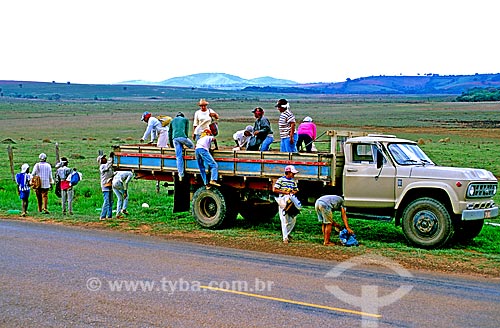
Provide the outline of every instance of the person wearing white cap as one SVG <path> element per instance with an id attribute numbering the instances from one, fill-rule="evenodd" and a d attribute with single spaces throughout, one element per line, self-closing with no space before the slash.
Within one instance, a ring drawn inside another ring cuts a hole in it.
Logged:
<path id="1" fill-rule="evenodd" d="M 246 149 L 248 144 L 248 142 L 253 133 L 253 126 L 249 125 L 243 130 L 236 131 L 233 135 L 233 140 L 235 141 L 236 145 L 236 147 L 232 150 L 237 150 Z"/>
<path id="2" fill-rule="evenodd" d="M 288 244 L 291 238 L 290 234 L 294 227 L 296 222 L 296 214 L 287 213 L 285 209 L 287 202 L 292 201 L 297 209 L 301 210 L 301 203 L 295 195 L 299 191 L 297 181 L 293 178 L 298 171 L 292 164 L 285 167 L 285 175 L 279 178 L 273 186 L 273 192 L 279 195 L 276 199 L 279 206 L 279 214 L 281 223 L 283 243 Z"/>
<path id="3" fill-rule="evenodd" d="M 26 216 L 28 207 L 30 191 L 30 185 L 29 183 L 31 179 L 31 174 L 28 173 L 29 168 L 29 164 L 26 163 L 21 166 L 21 172 L 16 174 L 16 182 L 18 186 L 17 191 L 18 189 L 18 194 L 22 202 L 22 209 L 21 216 Z"/>
<path id="4" fill-rule="evenodd" d="M 317 134 L 316 126 L 311 117 L 307 116 L 303 120 L 303 122 L 299 126 L 297 131 L 298 133 L 297 149 L 302 149 L 302 143 L 305 143 L 306 152 L 310 153 L 312 150 L 313 142 L 316 138 Z"/>
<path id="5" fill-rule="evenodd" d="M 297 152 L 297 143 L 298 135 L 296 131 L 296 119 L 294 115 L 291 111 L 289 102 L 284 98 L 278 100 L 275 106 L 279 111 L 280 115 L 278 121 L 279 132 L 281 140 L 280 147 L 280 151 L 285 152 Z"/>
<path id="6" fill-rule="evenodd" d="M 49 214 L 48 207 L 48 194 L 49 190 L 54 182 L 52 174 L 52 168 L 50 164 L 46 162 L 47 156 L 44 152 L 39 155 L 39 162 L 34 165 L 32 173 L 31 172 L 32 176 L 39 176 L 41 180 L 41 184 L 40 188 L 35 189 L 35 193 L 37 198 L 38 206 L 38 211 L 45 214 Z"/>

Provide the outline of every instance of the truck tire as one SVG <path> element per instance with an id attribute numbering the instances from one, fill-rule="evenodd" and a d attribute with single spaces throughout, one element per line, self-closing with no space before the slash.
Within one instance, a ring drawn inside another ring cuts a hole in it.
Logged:
<path id="1" fill-rule="evenodd" d="M 454 240 L 460 243 L 463 242 L 467 242 L 473 239 L 478 236 L 481 231 L 484 224 L 484 220 L 475 220 L 471 221 L 461 221 L 456 225 L 455 229 L 455 233 Z"/>
<path id="2" fill-rule="evenodd" d="M 274 202 L 261 202 L 247 201 L 240 203 L 239 212 L 242 217 L 246 220 L 253 222 L 267 222 L 274 218 L 278 212 L 278 205 Z"/>
<path id="3" fill-rule="evenodd" d="M 228 207 L 226 203 L 226 200 L 221 192 L 215 188 L 207 189 L 203 186 L 194 193 L 192 201 L 192 214 L 201 226 L 207 228 L 214 229 L 222 226 L 228 214 Z"/>
<path id="4" fill-rule="evenodd" d="M 431 198 L 419 198 L 410 203 L 405 209 L 402 216 L 402 228 L 405 236 L 410 243 L 421 248 L 435 248 L 445 245 L 453 235 L 454 231 L 454 227 L 449 213 L 445 206 L 440 202 Z"/>

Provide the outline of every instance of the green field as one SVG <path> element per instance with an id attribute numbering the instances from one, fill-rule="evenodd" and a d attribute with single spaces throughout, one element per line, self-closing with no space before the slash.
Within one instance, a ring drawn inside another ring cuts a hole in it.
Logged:
<path id="1" fill-rule="evenodd" d="M 157 194 L 155 182 L 134 180 L 130 187 L 129 217 L 121 221 L 97 222 L 102 201 L 96 157 L 99 149 L 110 152 L 114 144 L 138 142 L 147 126 L 139 120 L 143 111 L 174 116 L 180 110 L 192 121 L 199 94 L 184 100 L 182 95 L 171 99 L 112 100 L 100 101 L 88 100 L 66 101 L 29 100 L 0 97 L 0 140 L 4 147 L 4 160 L 0 170 L 0 213 L 2 217 L 19 217 L 12 211 L 21 210 L 21 203 L 17 196 L 11 175 L 7 153 L 7 146 L 13 147 L 15 173 L 25 161 L 33 167 L 42 151 L 48 154 L 48 161 L 54 164 L 56 142 L 59 146 L 60 154 L 69 158 L 71 167 L 77 167 L 83 174 L 83 180 L 76 188 L 75 215 L 66 217 L 62 215 L 59 200 L 52 192 L 49 196 L 50 215 L 37 214 L 34 194 L 30 198 L 29 213 L 33 219 L 41 221 L 53 220 L 73 224 L 101 225 L 118 229 L 163 234 L 181 231 L 233 239 L 248 237 L 280 242 L 280 220 L 276 216 L 271 222 L 257 223 L 238 220 L 234 227 L 216 231 L 201 229 L 188 212 L 172 214 L 172 198 L 169 194 L 169 188 L 162 187 Z M 485 168 L 500 176 L 500 124 L 500 103 L 460 103 L 440 101 L 431 101 L 427 98 L 389 98 L 385 101 L 379 97 L 366 98 L 358 97 L 317 97 L 297 98 L 292 95 L 286 95 L 298 120 L 310 115 L 318 125 L 319 134 L 327 130 L 355 130 L 393 134 L 410 139 L 423 141 L 422 147 L 433 160 L 441 165 Z M 392 257 L 439 258 L 445 255 L 451 259 L 473 263 L 480 262 L 479 272 L 494 274 L 500 270 L 500 227 L 485 225 L 480 235 L 467 245 L 455 245 L 443 250 L 417 250 L 408 246 L 400 228 L 389 223 L 352 219 L 352 227 L 364 247 L 342 250 L 349 255 L 369 251 Z M 276 99 L 283 95 L 238 95 L 236 100 L 233 93 L 225 96 L 220 91 L 216 97 L 204 96 L 221 117 L 220 124 L 219 147 L 233 147 L 232 133 L 253 123 L 252 109 L 257 106 L 263 107 L 277 133 L 278 111 L 273 108 Z M 306 208 L 299 217 L 295 232 L 296 240 L 303 245 L 320 244 L 321 232 L 313 208 Z M 328 147 L 320 138 L 316 144 L 320 150 Z M 141 208 L 143 201 L 150 205 L 149 209 Z M 498 194 L 495 199 L 500 204 Z"/>

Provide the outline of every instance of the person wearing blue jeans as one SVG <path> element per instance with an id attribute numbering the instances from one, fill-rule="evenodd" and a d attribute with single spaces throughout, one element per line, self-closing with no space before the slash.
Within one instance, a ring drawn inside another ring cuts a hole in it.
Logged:
<path id="1" fill-rule="evenodd" d="M 294 114 L 291 112 L 289 102 L 285 99 L 279 99 L 275 106 L 279 110 L 280 114 L 278 121 L 279 132 L 281 140 L 280 147 L 280 151 L 285 152 L 297 152 L 297 143 L 298 135 L 296 132 L 296 122 Z"/>
<path id="2" fill-rule="evenodd" d="M 189 122 L 182 112 L 178 112 L 175 118 L 171 121 L 168 134 L 169 140 L 170 145 L 175 148 L 176 160 L 176 164 L 178 171 L 179 181 L 182 181 L 184 174 L 184 167 L 183 150 L 184 146 L 191 149 L 194 148 L 193 142 L 188 138 Z"/>
<path id="3" fill-rule="evenodd" d="M 200 172 L 200 174 L 207 189 L 208 189 L 212 186 L 221 186 L 217 183 L 218 175 L 218 166 L 214 159 L 210 153 L 211 143 L 214 142 L 215 148 L 213 149 L 218 150 L 216 139 L 211 134 L 210 129 L 206 129 L 201 135 L 196 144 L 195 150 L 195 154 Z M 207 182 L 207 177 L 205 169 L 205 164 L 209 167 L 211 176 L 210 182 Z"/>
<path id="4" fill-rule="evenodd" d="M 120 171 L 116 172 L 112 181 L 112 188 L 114 193 L 117 197 L 117 201 L 116 216 L 117 219 L 123 218 L 123 214 L 128 214 L 127 210 L 128 202 L 128 185 L 133 177 L 133 173 L 130 171 Z"/>
<path id="5" fill-rule="evenodd" d="M 106 155 L 102 154 L 97 157 L 97 161 L 99 164 L 101 190 L 103 194 L 103 203 L 100 216 L 100 220 L 104 220 L 107 218 L 112 218 L 113 198 L 112 186 L 113 172 L 113 159 L 114 153 L 110 153 L 110 161 L 107 160 Z"/>

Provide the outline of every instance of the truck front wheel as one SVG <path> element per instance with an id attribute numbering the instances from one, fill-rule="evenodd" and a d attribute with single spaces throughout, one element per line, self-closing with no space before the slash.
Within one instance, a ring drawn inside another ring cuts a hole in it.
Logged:
<path id="1" fill-rule="evenodd" d="M 453 224 L 449 213 L 444 205 L 440 202 L 431 198 L 419 198 L 410 203 L 403 212 L 402 219 L 402 229 L 408 241 L 414 245 L 424 248 L 433 248 L 445 245 L 453 235 L 454 231 Z"/>
<path id="2" fill-rule="evenodd" d="M 201 187 L 194 193 L 192 201 L 192 214 L 200 225 L 206 228 L 214 229 L 220 227 L 224 222 L 224 220 L 229 213 L 227 203 L 226 205 L 226 200 L 221 192 L 217 188 L 206 189 L 206 187 Z"/>

